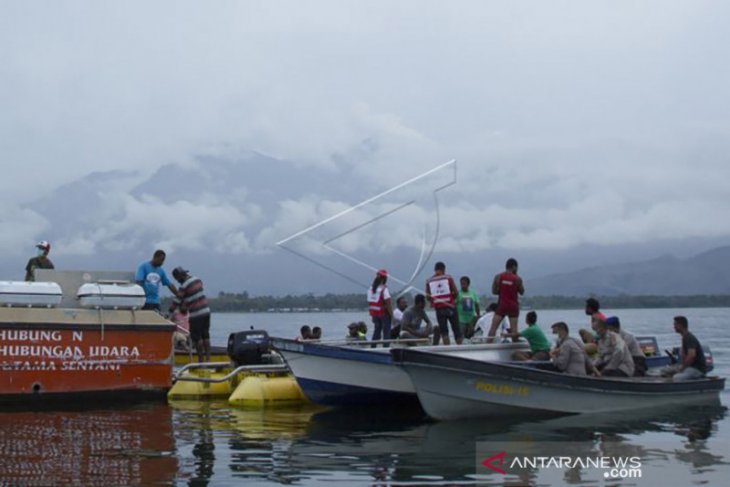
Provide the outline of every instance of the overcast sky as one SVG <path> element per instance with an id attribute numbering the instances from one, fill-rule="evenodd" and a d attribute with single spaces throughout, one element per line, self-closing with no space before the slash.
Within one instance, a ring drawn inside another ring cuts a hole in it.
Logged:
<path id="1" fill-rule="evenodd" d="M 130 225 L 153 224 L 169 214 L 190 214 L 193 206 L 197 222 L 209 222 L 190 249 L 206 249 L 205 235 L 215 234 L 221 252 L 269 251 L 278 239 L 455 157 L 458 161 L 458 181 L 443 198 L 441 250 L 454 252 L 501 247 L 511 249 L 566 249 L 586 243 L 608 245 L 651 241 L 655 239 L 730 236 L 727 216 L 730 212 L 730 64 L 728 60 L 730 3 L 694 1 L 591 2 L 339 1 L 0 2 L 0 153 L 3 175 L 0 179 L 0 252 L 27 254 L 28 243 L 47 236 L 49 221 L 24 205 L 94 171 L 128 170 L 142 181 L 166 163 L 198 168 L 201 153 L 230 160 L 254 150 L 316 174 L 324 183 L 318 194 L 282 194 L 273 214 L 262 214 L 260 201 L 211 194 L 186 203 L 122 196 L 128 187 L 121 185 L 111 202 Z M 74 242 L 66 235 L 67 254 L 99 252 L 101 233 L 88 232 Z M 171 246 L 175 231 L 162 224 L 157 241 Z M 118 239 L 128 228 L 117 221 L 113 233 Z M 345 196 L 326 187 L 352 186 Z M 286 167 L 272 173 L 286 180 Z"/>

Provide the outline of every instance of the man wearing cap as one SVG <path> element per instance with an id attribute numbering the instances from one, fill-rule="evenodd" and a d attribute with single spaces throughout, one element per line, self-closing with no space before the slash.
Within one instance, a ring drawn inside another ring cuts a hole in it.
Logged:
<path id="1" fill-rule="evenodd" d="M 35 277 L 34 273 L 35 269 L 54 269 L 54 265 L 48 257 L 51 247 L 49 242 L 45 241 L 41 241 L 36 244 L 37 254 L 35 257 L 30 258 L 26 266 L 25 281 L 34 281 Z"/>
<path id="2" fill-rule="evenodd" d="M 383 339 L 390 340 L 392 316 L 393 313 L 391 296 L 386 284 L 388 276 L 387 270 L 381 268 L 377 272 L 372 284 L 368 289 L 367 296 L 369 311 L 374 327 L 372 339 L 374 341 Z M 386 342 L 385 346 L 388 346 Z"/>
<path id="3" fill-rule="evenodd" d="M 170 306 L 170 311 L 183 304 L 187 307 L 189 314 L 189 324 L 191 340 L 195 346 L 199 362 L 210 362 L 210 310 L 207 299 L 204 293 L 203 284 L 199 278 L 191 276 L 188 271 L 181 267 L 176 267 L 172 272 L 173 277 L 179 282 L 181 286 L 179 291 Z"/>
<path id="4" fill-rule="evenodd" d="M 162 267 L 166 257 L 166 253 L 159 249 L 154 252 L 152 260 L 141 263 L 138 267 L 135 276 L 135 281 L 144 289 L 146 298 L 145 303 L 142 309 L 160 311 L 160 303 L 159 292 L 161 284 L 167 286 L 174 295 L 177 295 L 177 289 L 171 282 Z"/>

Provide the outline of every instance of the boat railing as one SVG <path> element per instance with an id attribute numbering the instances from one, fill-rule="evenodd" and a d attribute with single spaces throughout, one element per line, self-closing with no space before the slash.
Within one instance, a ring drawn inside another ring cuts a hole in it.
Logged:
<path id="1" fill-rule="evenodd" d="M 225 382 L 231 379 L 241 372 L 258 372 L 262 373 L 273 372 L 281 372 L 289 370 L 287 365 L 283 364 L 242 365 L 235 368 L 223 376 L 214 378 L 210 377 L 202 377 L 187 375 L 186 372 L 195 369 L 218 369 L 231 366 L 231 362 L 207 362 L 201 363 L 187 364 L 173 374 L 173 382 L 180 381 L 212 383 L 218 383 Z"/>
<path id="2" fill-rule="evenodd" d="M 359 340 L 337 339 L 326 340 L 316 339 L 309 339 L 301 340 L 301 343 L 309 343 L 336 346 L 346 345 L 347 346 L 364 347 L 374 345 L 395 345 L 399 344 L 410 345 L 427 345 L 433 343 L 430 338 L 415 338 L 411 339 L 401 339 L 379 340 Z"/>
<path id="3" fill-rule="evenodd" d="M 407 339 L 376 340 L 359 340 L 337 339 L 324 340 L 318 339 L 307 339 L 297 341 L 300 343 L 320 344 L 329 346 L 333 346 L 362 347 L 360 348 L 374 347 L 378 345 L 388 345 L 392 347 L 403 346 L 429 346 L 433 345 L 431 338 L 411 338 Z M 471 339 L 458 346 L 483 345 L 492 345 L 495 349 L 504 348 L 523 348 L 527 342 L 523 339 L 516 342 L 511 340 L 495 341 L 490 342 L 486 337 L 478 340 Z"/>

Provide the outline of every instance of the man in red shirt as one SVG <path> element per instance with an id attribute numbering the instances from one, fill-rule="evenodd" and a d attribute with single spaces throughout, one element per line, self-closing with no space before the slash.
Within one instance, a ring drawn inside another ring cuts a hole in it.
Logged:
<path id="1" fill-rule="evenodd" d="M 438 345 L 442 336 L 444 345 L 450 345 L 448 325 L 450 323 L 457 344 L 461 344 L 463 339 L 456 315 L 455 303 L 458 290 L 452 277 L 444 272 L 446 268 L 444 262 L 437 262 L 434 268 L 435 274 L 426 281 L 425 294 L 432 307 L 436 312 L 438 327 L 434 334 L 434 345 Z"/>
<path id="2" fill-rule="evenodd" d="M 513 336 L 513 341 L 516 341 L 515 335 L 518 333 L 517 328 L 519 313 L 519 302 L 518 295 L 524 295 L 524 288 L 522 278 L 517 275 L 518 263 L 515 258 L 511 258 L 506 261 L 505 272 L 498 274 L 494 277 L 492 288 L 492 293 L 498 296 L 498 303 L 488 335 L 488 341 L 492 342 L 497 328 L 504 318 L 508 317 L 510 325 L 510 335 Z"/>

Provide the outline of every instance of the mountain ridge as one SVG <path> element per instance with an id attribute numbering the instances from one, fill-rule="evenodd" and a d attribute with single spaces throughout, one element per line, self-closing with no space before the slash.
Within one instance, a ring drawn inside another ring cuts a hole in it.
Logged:
<path id="1" fill-rule="evenodd" d="M 592 294 L 613 296 L 622 294 L 631 295 L 677 295 L 726 294 L 730 293 L 730 245 L 723 245 L 683 259 L 668 255 L 662 255 L 652 259 L 609 265 L 587 267 L 574 271 L 547 275 L 539 278 L 527 279 L 525 285 L 531 295 L 579 296 Z"/>

